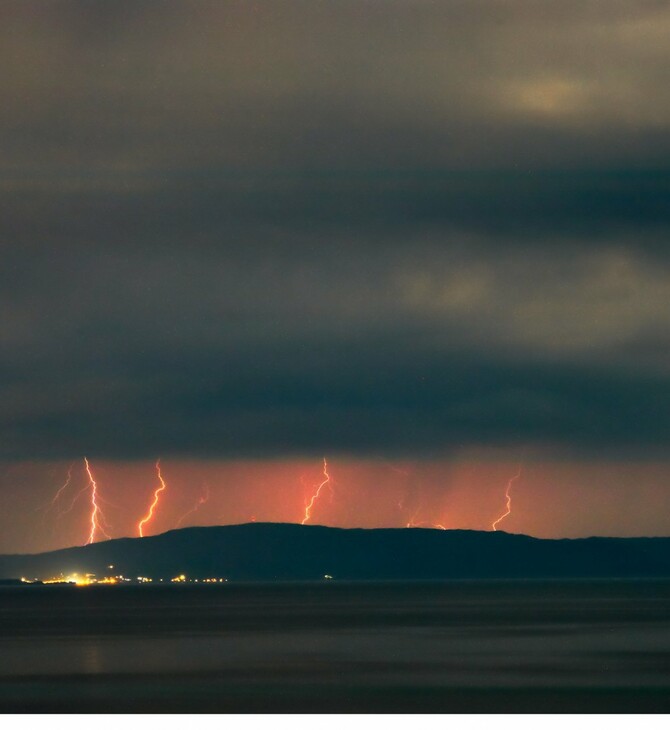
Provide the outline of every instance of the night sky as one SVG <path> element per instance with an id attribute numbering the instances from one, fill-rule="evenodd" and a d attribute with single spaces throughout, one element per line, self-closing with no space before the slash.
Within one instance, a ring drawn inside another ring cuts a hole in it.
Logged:
<path id="1" fill-rule="evenodd" d="M 341 526 L 405 526 L 409 521 L 485 530 L 505 509 L 505 484 L 515 475 L 512 513 L 499 528 L 543 537 L 670 534 L 670 87 L 668 83 L 670 8 L 659 1 L 333 0 L 126 2 L 15 1 L 0 6 L 0 552 L 36 551 L 86 542 L 90 505 L 85 491 L 67 514 L 61 514 L 86 484 L 82 457 L 87 456 L 99 484 L 112 537 L 133 535 L 157 485 L 155 461 L 160 457 L 167 488 L 148 533 L 170 530 L 196 504 L 183 524 L 225 524 L 256 520 L 300 522 L 327 457 L 332 486 L 316 505 L 311 522 Z M 73 464 L 72 481 L 53 509 L 46 507 Z"/>

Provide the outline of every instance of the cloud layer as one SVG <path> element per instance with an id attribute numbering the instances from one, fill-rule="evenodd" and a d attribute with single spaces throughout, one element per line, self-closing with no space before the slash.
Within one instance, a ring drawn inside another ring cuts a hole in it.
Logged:
<path id="1" fill-rule="evenodd" d="M 137 3 L 5 3 L 1 28 L 0 292 L 0 455 L 6 458 L 139 457 L 162 453 L 210 456 L 333 453 L 444 453 L 464 445 L 534 445 L 579 452 L 660 451 L 670 436 L 669 320 L 670 96 L 665 79 L 670 12 L 660 2 L 467 2 L 439 3 Z"/>

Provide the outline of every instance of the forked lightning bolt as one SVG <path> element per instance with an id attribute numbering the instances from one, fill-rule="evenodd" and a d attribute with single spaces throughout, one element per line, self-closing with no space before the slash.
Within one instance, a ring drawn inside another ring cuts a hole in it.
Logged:
<path id="1" fill-rule="evenodd" d="M 330 487 L 331 478 L 328 472 L 328 465 L 325 457 L 323 460 L 323 472 L 324 480 L 319 484 L 307 505 L 306 505 L 303 519 L 301 524 L 306 524 L 311 518 L 312 514 L 312 510 L 324 487 L 328 486 Z"/>
<path id="2" fill-rule="evenodd" d="M 510 478 L 507 484 L 505 493 L 506 499 L 506 511 L 492 523 L 492 530 L 497 532 L 497 525 L 511 514 L 511 507 L 512 503 L 511 498 L 511 490 L 513 485 L 521 476 L 522 471 L 520 466 L 517 473 L 511 478 Z"/>
<path id="3" fill-rule="evenodd" d="M 140 537 L 144 537 L 143 530 L 144 526 L 152 519 L 160 498 L 160 494 L 167 489 L 167 485 L 162 476 L 160 466 L 160 458 L 155 465 L 159 482 L 159 485 L 154 492 L 153 500 L 146 515 L 143 518 L 138 524 L 138 533 Z"/>
<path id="4" fill-rule="evenodd" d="M 54 496 L 51 502 L 51 507 L 55 507 L 60 497 L 65 490 L 69 485 L 71 481 L 72 476 L 72 472 L 74 464 L 70 464 L 65 482 L 63 484 L 57 491 Z"/>
<path id="5" fill-rule="evenodd" d="M 446 527 L 439 523 L 431 523 L 424 521 L 416 521 L 416 518 L 422 507 L 419 507 L 410 518 L 406 525 L 407 528 L 412 528 L 423 527 L 435 529 L 446 530 Z"/>
<path id="6" fill-rule="evenodd" d="M 190 509 L 180 517 L 176 524 L 177 528 L 181 526 L 185 519 L 192 514 L 198 511 L 199 508 L 209 500 L 210 494 L 209 486 L 206 484 L 204 484 L 204 494 L 200 496 L 192 508 Z"/>
<path id="7" fill-rule="evenodd" d="M 72 511 L 80 496 L 90 488 L 90 482 L 78 491 L 72 500 L 69 507 L 61 512 L 58 516 L 60 518 Z"/>
<path id="8" fill-rule="evenodd" d="M 71 463 L 68 469 L 66 480 L 58 489 L 51 500 L 46 504 L 39 507 L 35 511 L 45 509 L 44 518 L 51 510 L 56 508 L 61 496 L 70 484 L 71 482 L 74 463 Z M 63 515 L 62 511 L 58 516 L 59 517 Z"/>
<path id="9" fill-rule="evenodd" d="M 91 493 L 91 500 L 90 531 L 88 540 L 86 544 L 91 544 L 95 541 L 98 530 L 107 538 L 111 539 L 110 535 L 105 530 L 102 523 L 106 522 L 98 502 L 99 498 L 97 484 L 92 474 L 88 459 L 84 457 L 85 470 L 88 476 Z"/>

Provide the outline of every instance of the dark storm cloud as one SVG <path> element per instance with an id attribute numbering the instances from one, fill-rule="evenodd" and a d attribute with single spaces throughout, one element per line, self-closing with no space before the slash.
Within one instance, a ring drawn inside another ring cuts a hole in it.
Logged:
<path id="1" fill-rule="evenodd" d="M 24 173 L 102 170 L 121 172 L 210 166 L 303 167 L 507 167 L 611 165 L 655 166 L 668 151 L 667 126 L 670 102 L 666 79 L 668 8 L 660 2 L 418 2 L 308 2 L 201 2 L 89 4 L 78 2 L 4 3 L 2 31 L 3 107 L 0 125 L 5 141 L 4 164 Z"/>
<path id="2" fill-rule="evenodd" d="M 287 453 L 312 451 L 437 452 L 463 444 L 540 444 L 569 449 L 661 449 L 669 436 L 670 360 L 669 146 L 670 98 L 665 77 L 670 16 L 664 3 L 427 3 L 54 3 L 4 4 L 1 37 L 0 301 L 4 318 L 0 339 L 1 454 L 7 457 L 99 455 Z"/>

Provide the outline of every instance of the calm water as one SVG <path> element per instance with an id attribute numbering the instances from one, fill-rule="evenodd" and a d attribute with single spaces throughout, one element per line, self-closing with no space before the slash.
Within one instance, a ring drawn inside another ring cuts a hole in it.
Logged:
<path id="1" fill-rule="evenodd" d="M 342 584 L 335 581 L 319 584 L 98 587 L 21 587 L 0 589 L 0 711 L 174 711 L 475 712 L 670 711 L 670 582 L 647 581 L 561 582 L 458 582 L 434 584 Z"/>

